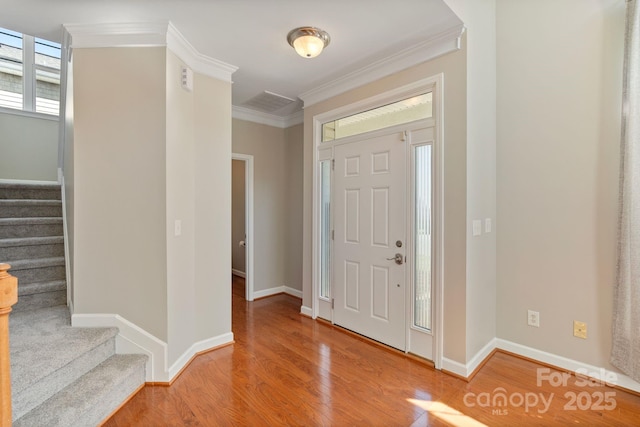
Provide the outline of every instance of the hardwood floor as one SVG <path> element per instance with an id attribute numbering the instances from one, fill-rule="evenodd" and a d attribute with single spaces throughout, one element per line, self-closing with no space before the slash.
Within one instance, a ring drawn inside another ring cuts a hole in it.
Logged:
<path id="1" fill-rule="evenodd" d="M 561 374 L 537 364 L 498 352 L 486 363 L 472 381 L 467 382 L 442 373 L 402 355 L 381 348 L 300 315 L 300 300 L 286 295 L 280 295 L 249 303 L 244 300 L 244 281 L 234 279 L 233 300 L 233 327 L 236 343 L 197 357 L 171 387 L 146 386 L 106 423 L 108 427 L 139 426 L 455 426 L 503 425 L 508 426 L 561 426 L 572 425 L 595 426 L 640 426 L 640 397 L 602 385 L 587 386 L 571 375 L 563 386 L 552 387 L 553 381 L 562 382 Z M 537 386 L 537 368 L 544 377 L 541 386 Z"/>

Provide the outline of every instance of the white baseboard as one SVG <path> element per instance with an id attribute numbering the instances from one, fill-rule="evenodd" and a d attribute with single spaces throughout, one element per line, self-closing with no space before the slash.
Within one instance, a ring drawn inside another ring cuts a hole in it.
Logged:
<path id="1" fill-rule="evenodd" d="M 575 373 L 588 376 L 599 380 L 608 382 L 623 388 L 637 392 L 640 392 L 640 384 L 624 374 L 612 371 L 604 368 L 591 365 L 561 356 L 557 355 L 502 339 L 494 338 L 477 353 L 468 363 L 464 364 L 447 358 L 443 358 L 441 369 L 468 379 L 470 376 L 491 353 L 494 349 L 498 349 L 506 351 L 543 363 Z M 616 381 L 610 381 L 614 377 Z"/>
<path id="2" fill-rule="evenodd" d="M 467 374 L 466 377 L 469 377 L 485 360 L 496 348 L 496 338 L 494 338 L 490 341 L 479 351 L 474 356 L 466 365 Z"/>
<path id="3" fill-rule="evenodd" d="M 253 297 L 254 299 L 258 298 L 262 298 L 282 293 L 286 293 L 295 297 L 302 298 L 302 291 L 292 288 L 285 286 L 278 286 L 280 287 L 275 287 L 263 290 L 253 292 Z"/>
<path id="4" fill-rule="evenodd" d="M 246 278 L 246 273 L 236 269 L 232 269 L 232 275 L 238 276 L 239 277 Z"/>
<path id="5" fill-rule="evenodd" d="M 614 385 L 640 393 L 640 384 L 629 377 L 623 374 L 577 361 L 557 355 L 501 339 L 496 339 L 496 347 L 503 350 L 573 372 L 588 376 L 600 380 L 606 380 L 608 381 L 612 378 L 616 378 Z"/>
<path id="6" fill-rule="evenodd" d="M 469 378 L 471 375 L 493 351 L 496 347 L 496 339 L 494 338 L 486 344 L 482 349 L 475 354 L 469 362 L 465 364 L 449 359 L 443 357 L 441 369 L 445 370 L 465 378 Z"/>
<path id="7" fill-rule="evenodd" d="M 450 359 L 443 357 L 442 359 L 441 370 L 447 371 L 462 377 L 467 378 L 468 376 L 468 369 L 466 365 Z"/>
<path id="8" fill-rule="evenodd" d="M 146 368 L 146 382 L 168 382 L 167 357 L 167 344 L 163 341 L 150 334 L 141 328 L 118 315 L 112 314 L 74 314 L 72 317 L 72 326 L 77 327 L 116 327 L 120 330 L 116 338 L 116 353 L 121 354 L 144 354 L 148 356 Z"/>
<path id="9" fill-rule="evenodd" d="M 300 313 L 306 316 L 313 318 L 313 312 L 311 308 L 310 307 L 302 306 L 301 305 L 301 309 Z"/>
<path id="10" fill-rule="evenodd" d="M 120 330 L 116 338 L 116 354 L 144 354 L 148 356 L 145 381 L 150 382 L 170 382 L 194 356 L 198 353 L 233 341 L 233 336 L 231 332 L 194 343 L 169 369 L 168 364 L 168 348 L 166 343 L 124 318 L 115 314 L 72 314 L 72 327 L 116 327 Z"/>
<path id="11" fill-rule="evenodd" d="M 299 290 L 285 286 L 285 290 L 284 292 L 289 295 L 302 299 L 303 295 L 301 290 Z"/>
<path id="12" fill-rule="evenodd" d="M 232 331 L 221 335 L 204 340 L 195 343 L 181 355 L 175 363 L 168 369 L 169 378 L 172 379 L 187 365 L 196 354 L 223 345 L 231 343 L 235 340 Z"/>

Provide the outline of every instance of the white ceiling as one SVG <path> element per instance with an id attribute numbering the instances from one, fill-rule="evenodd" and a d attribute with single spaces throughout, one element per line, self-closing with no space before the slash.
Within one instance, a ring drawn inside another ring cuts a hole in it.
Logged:
<path id="1" fill-rule="evenodd" d="M 62 24 L 126 23 L 170 21 L 201 54 L 240 67 L 233 75 L 233 104 L 238 107 L 266 90 L 295 100 L 300 94 L 392 55 L 400 50 L 411 47 L 453 27 L 460 26 L 461 22 L 442 0 L 325 0 L 321 1 L 299 0 L 3 0 L 0 15 L 0 27 L 60 42 Z M 306 25 L 322 28 L 331 35 L 331 43 L 319 57 L 311 59 L 299 57 L 286 41 L 286 35 L 293 28 Z M 274 112 L 283 117 L 291 114 L 302 105 L 298 102 Z"/>

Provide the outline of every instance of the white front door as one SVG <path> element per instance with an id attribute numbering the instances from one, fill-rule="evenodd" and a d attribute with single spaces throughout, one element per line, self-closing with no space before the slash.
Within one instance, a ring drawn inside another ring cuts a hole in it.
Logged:
<path id="1" fill-rule="evenodd" d="M 406 290 L 407 285 L 405 268 L 406 244 L 406 213 L 407 163 L 406 142 L 401 132 L 389 135 L 373 137 L 335 147 L 334 199 L 334 288 L 334 323 L 353 331 L 401 350 L 406 348 Z"/>

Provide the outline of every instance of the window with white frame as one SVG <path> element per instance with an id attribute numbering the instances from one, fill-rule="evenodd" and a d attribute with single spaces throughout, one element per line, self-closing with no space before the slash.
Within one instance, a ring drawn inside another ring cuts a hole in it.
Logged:
<path id="1" fill-rule="evenodd" d="M 54 115 L 59 115 L 60 89 L 61 45 L 57 43 L 12 31 L 0 27 L 0 107 L 25 111 Z"/>

